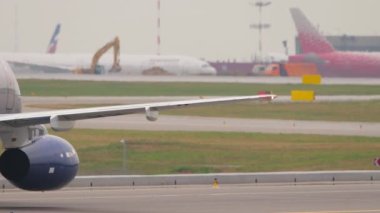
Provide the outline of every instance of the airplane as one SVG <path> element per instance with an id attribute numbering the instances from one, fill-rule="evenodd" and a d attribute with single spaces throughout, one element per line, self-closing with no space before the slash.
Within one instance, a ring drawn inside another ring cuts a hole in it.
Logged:
<path id="1" fill-rule="evenodd" d="M 298 32 L 298 36 L 301 44 L 302 54 L 293 55 L 289 56 L 289 62 L 300 63 L 315 63 L 321 75 L 328 77 L 380 77 L 380 53 L 349 52 L 336 51 L 329 41 L 322 35 L 318 31 L 310 22 L 299 8 L 291 8 L 290 11 Z"/>
<path id="2" fill-rule="evenodd" d="M 120 55 L 119 40 L 117 36 L 113 41 L 109 42 L 97 51 L 95 55 L 91 54 L 55 54 L 58 42 L 58 37 L 61 28 L 61 24 L 57 24 L 48 46 L 47 54 L 33 53 L 0 53 L 0 58 L 10 63 L 13 70 L 16 74 L 28 72 L 53 73 L 81 73 L 90 67 L 95 57 L 97 57 L 96 67 L 101 67 L 100 72 L 96 71 L 95 74 L 107 74 L 109 71 L 114 73 L 115 60 L 115 56 L 108 54 L 103 55 L 109 48 L 114 47 L 114 52 L 117 56 L 118 64 L 118 72 L 129 75 L 217 75 L 217 70 L 204 60 L 193 57 L 180 55 L 138 55 L 124 54 Z"/>
<path id="3" fill-rule="evenodd" d="M 56 52 L 58 41 L 58 36 L 60 32 L 61 25 L 59 22 L 56 26 L 52 36 L 48 45 L 48 47 L 46 52 L 49 54 L 54 54 Z"/>
<path id="4" fill-rule="evenodd" d="M 33 191 L 42 191 L 53 190 L 61 188 L 68 184 L 76 175 L 78 169 L 79 161 L 77 153 L 72 145 L 64 139 L 53 135 L 49 135 L 44 124 L 50 124 L 51 128 L 56 131 L 65 131 L 73 128 L 76 120 L 89 119 L 110 116 L 114 116 L 139 113 L 145 113 L 147 120 L 154 121 L 158 119 L 159 111 L 168 109 L 179 108 L 190 106 L 256 100 L 271 100 L 275 98 L 274 94 L 262 95 L 218 98 L 163 102 L 114 106 L 48 111 L 23 113 L 21 107 L 21 96 L 19 86 L 12 69 L 6 61 L 0 59 L 0 138 L 5 150 L 0 157 L 0 173 L 15 186 L 22 189 Z"/>
<path id="5" fill-rule="evenodd" d="M 157 74 L 168 75 L 216 75 L 217 71 L 206 61 L 193 57 L 178 55 L 136 55 L 122 54 L 120 57 L 120 63 L 121 71 L 118 73 L 129 75 L 153 75 L 157 73 L 153 72 L 155 68 L 163 70 L 162 72 Z M 27 53 L 0 53 L 0 58 L 9 62 L 17 73 L 20 72 L 30 71 L 46 73 L 74 73 L 78 69 L 82 69 L 90 66 L 93 56 L 89 54 L 49 54 Z M 98 65 L 104 68 L 104 70 L 110 70 L 114 64 L 112 55 L 106 54 L 99 60 Z M 29 69 L 22 69 L 26 67 Z"/>
<path id="6" fill-rule="evenodd" d="M 121 71 L 117 73 L 128 75 L 153 75 L 157 74 L 166 75 L 216 75 L 217 73 L 216 69 L 207 62 L 197 58 L 179 55 L 136 55 L 122 54 L 120 57 L 120 63 Z M 15 70 L 16 74 L 29 71 L 45 73 L 76 73 L 76 69 L 82 69 L 90 66 L 93 56 L 89 54 L 49 54 L 27 53 L 0 53 L 0 57 L 10 63 Z M 106 54 L 99 60 L 98 64 L 106 70 L 110 70 L 114 63 L 112 55 Z M 160 69 L 159 73 L 155 73 L 155 68 Z M 106 74 L 106 72 L 102 72 L 101 74 Z"/>
<path id="7" fill-rule="evenodd" d="M 99 74 L 106 74 L 109 72 L 116 72 L 131 75 L 216 75 L 216 69 L 207 62 L 197 58 L 187 56 L 175 55 L 132 55 L 126 54 L 120 55 L 120 49 L 119 38 L 118 37 L 107 43 L 93 54 L 49 54 L 27 53 L 0 53 L 0 57 L 4 60 L 8 61 L 11 65 L 16 74 L 25 72 L 60 73 L 76 73 Z M 56 33 L 53 34 L 51 50 L 56 47 Z M 111 47 L 115 50 L 113 55 L 105 54 Z M 59 24 L 54 32 L 59 32 L 60 26 Z"/>

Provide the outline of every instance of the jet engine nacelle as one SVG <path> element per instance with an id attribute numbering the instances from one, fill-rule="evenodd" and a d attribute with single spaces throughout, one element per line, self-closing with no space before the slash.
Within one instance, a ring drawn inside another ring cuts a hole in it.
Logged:
<path id="1" fill-rule="evenodd" d="M 159 111 L 155 108 L 146 107 L 145 109 L 146 119 L 150 121 L 155 121 L 157 120 L 159 115 Z"/>
<path id="2" fill-rule="evenodd" d="M 19 148 L 6 149 L 0 157 L 0 171 L 3 176 L 13 184 L 18 187 L 25 190 L 38 191 L 52 190 L 61 188 L 70 182 L 75 176 L 78 170 L 79 160 L 76 152 L 70 143 L 63 139 L 52 135 L 45 135 L 40 137 L 35 138 L 31 143 L 26 146 Z"/>

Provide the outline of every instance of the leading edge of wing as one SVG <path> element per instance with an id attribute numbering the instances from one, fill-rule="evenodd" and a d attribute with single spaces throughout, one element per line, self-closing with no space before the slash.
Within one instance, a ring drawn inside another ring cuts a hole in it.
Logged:
<path id="1" fill-rule="evenodd" d="M 53 129 L 58 130 L 66 130 L 73 127 L 73 121 L 87 119 L 104 117 L 122 115 L 140 113 L 146 113 L 147 118 L 152 121 L 157 119 L 153 116 L 158 115 L 158 111 L 168 109 L 211 104 L 256 100 L 273 100 L 277 95 L 269 95 L 242 96 L 232 97 L 215 98 L 205 99 L 200 99 L 179 101 L 163 102 L 141 104 L 123 105 L 100 107 L 85 108 L 37 112 L 10 114 L 5 114 L 0 116 L 0 126 L 18 127 L 41 124 L 51 124 Z"/>

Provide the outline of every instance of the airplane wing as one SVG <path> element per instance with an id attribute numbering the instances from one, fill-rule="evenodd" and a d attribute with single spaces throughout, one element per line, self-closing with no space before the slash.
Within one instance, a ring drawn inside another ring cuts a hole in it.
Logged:
<path id="1" fill-rule="evenodd" d="M 148 120 L 153 121 L 157 119 L 159 110 L 161 110 L 191 106 L 233 102 L 255 100 L 273 100 L 277 95 L 258 95 L 256 96 L 250 96 L 230 97 L 206 99 L 201 99 L 181 101 L 166 102 L 162 102 L 142 104 L 124 105 L 103 107 L 83 108 L 79 109 L 61 110 L 28 113 L 6 114 L 0 116 L 0 126 L 7 127 L 20 127 L 41 124 L 50 124 L 53 129 L 57 131 L 62 131 L 71 129 L 74 125 L 74 121 L 78 120 L 95 118 L 121 115 L 139 113 L 145 113 Z"/>

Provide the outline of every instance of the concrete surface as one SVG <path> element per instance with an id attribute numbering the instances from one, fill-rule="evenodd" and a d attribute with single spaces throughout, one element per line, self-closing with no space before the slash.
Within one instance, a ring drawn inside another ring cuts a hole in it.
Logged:
<path id="1" fill-rule="evenodd" d="M 64 190 L 49 192 L 28 192 L 16 190 L 7 190 L 0 194 L 0 211 L 17 213 L 22 212 L 69 212 L 73 213 L 77 212 L 138 213 L 227 213 L 235 212 L 240 213 L 347 213 L 359 213 L 380 212 L 380 204 L 378 200 L 380 193 L 380 184 L 360 184 L 315 185 L 289 185 L 285 186 L 271 185 L 222 185 L 218 188 L 214 188 L 210 185 L 206 186 L 148 187 L 80 188 L 72 188 Z"/>
<path id="2" fill-rule="evenodd" d="M 212 185 L 216 180 L 221 184 L 271 184 L 275 183 L 286 184 L 324 183 L 329 184 L 333 184 L 343 182 L 370 182 L 374 183 L 380 181 L 380 171 L 322 171 L 300 172 L 272 172 L 250 173 L 227 173 L 205 174 L 190 174 L 168 175 L 122 175 L 100 176 L 77 176 L 67 187 L 103 187 L 126 186 L 167 186 L 190 185 Z M 0 179 L 0 186 L 5 189 L 14 188 L 6 179 Z"/>
<path id="3" fill-rule="evenodd" d="M 277 133 L 290 134 L 288 133 L 305 134 L 334 135 L 365 136 L 380 137 L 380 123 L 352 122 L 338 122 L 316 121 L 275 120 L 271 119 L 247 119 L 225 118 L 204 117 L 194 116 L 172 116 L 160 115 L 157 121 L 153 122 L 147 121 L 144 115 L 140 114 L 132 115 L 112 117 L 77 121 L 74 128 L 108 129 L 135 130 L 160 131 L 214 131 L 237 132 Z"/>

